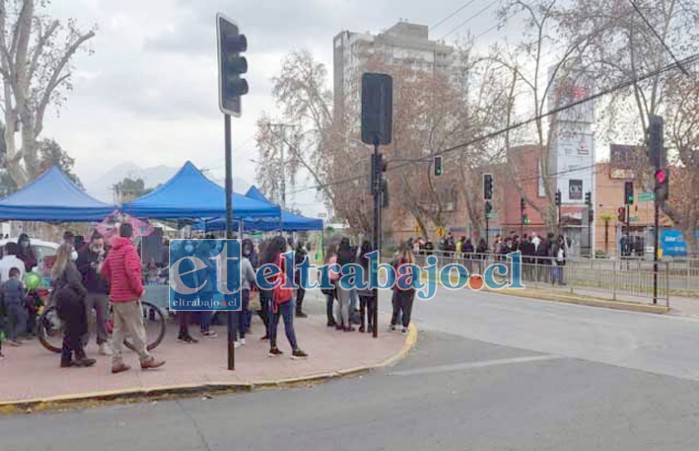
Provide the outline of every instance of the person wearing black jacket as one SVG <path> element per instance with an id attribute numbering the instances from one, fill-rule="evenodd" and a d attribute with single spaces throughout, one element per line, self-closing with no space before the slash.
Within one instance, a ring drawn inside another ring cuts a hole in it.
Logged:
<path id="1" fill-rule="evenodd" d="M 355 330 L 351 324 L 349 314 L 350 294 L 350 290 L 344 287 L 338 282 L 337 288 L 338 306 L 336 312 L 337 323 L 336 328 L 339 330 L 343 330 L 346 332 L 350 332 Z M 337 262 L 341 268 L 350 263 L 355 263 L 356 258 L 356 254 L 353 254 L 353 249 L 350 244 L 350 241 L 348 237 L 343 237 L 339 243 Z"/>
<path id="2" fill-rule="evenodd" d="M 61 367 L 86 367 L 94 365 L 95 359 L 87 359 L 82 342 L 82 337 L 87 330 L 87 325 L 84 299 L 87 292 L 81 281 L 82 277 L 77 267 L 71 258 L 72 246 L 65 242 L 57 250 L 56 259 L 51 272 L 54 285 L 53 296 L 59 318 L 64 322 L 65 328 L 61 353 Z"/>
<path id="3" fill-rule="evenodd" d="M 101 234 L 95 232 L 92 236 L 89 245 L 82 248 L 78 253 L 76 264 L 82 276 L 82 282 L 87 291 L 85 298 L 85 305 L 87 318 L 91 317 L 93 308 L 96 314 L 96 337 L 100 354 L 105 356 L 112 355 L 111 348 L 108 343 L 107 322 L 109 307 L 108 293 L 109 289 L 108 283 L 99 274 L 106 255 L 104 240 Z M 82 343 L 84 347 L 88 345 L 90 334 L 88 329 L 82 337 Z"/>
<path id="4" fill-rule="evenodd" d="M 294 255 L 296 268 L 294 274 L 295 282 L 298 287 L 296 294 L 296 310 L 295 314 L 297 318 L 307 318 L 307 315 L 302 310 L 302 306 L 305 295 L 305 290 L 302 286 L 301 281 L 301 271 L 299 267 L 303 262 L 307 255 L 307 253 L 303 245 L 303 241 L 298 240 Z"/>

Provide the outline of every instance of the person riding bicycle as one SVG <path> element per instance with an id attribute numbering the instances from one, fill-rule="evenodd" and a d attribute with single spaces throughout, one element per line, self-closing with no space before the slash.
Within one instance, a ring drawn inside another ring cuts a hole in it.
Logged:
<path id="1" fill-rule="evenodd" d="M 119 236 L 112 239 L 112 249 L 105 260 L 100 272 L 102 277 L 110 282 L 110 297 L 113 307 L 113 348 L 112 373 L 119 373 L 131 369 L 123 361 L 121 351 L 125 334 L 129 334 L 132 338 L 135 350 L 139 354 L 141 369 L 149 369 L 161 367 L 166 361 L 155 359 L 147 350 L 146 336 L 140 299 L 145 291 L 141 278 L 141 264 L 140 259 L 131 239 L 133 233 L 132 226 L 127 223 L 122 223 L 119 228 Z"/>

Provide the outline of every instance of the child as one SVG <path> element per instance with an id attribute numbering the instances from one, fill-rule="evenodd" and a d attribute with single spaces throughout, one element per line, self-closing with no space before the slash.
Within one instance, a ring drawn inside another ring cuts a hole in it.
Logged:
<path id="1" fill-rule="evenodd" d="M 20 279 L 20 270 L 14 266 L 9 272 L 10 278 L 1 285 L 0 293 L 7 315 L 9 334 L 8 344 L 11 346 L 20 346 L 19 336 L 23 333 L 27 321 L 25 316 L 26 314 L 25 306 L 26 298 L 24 287 Z"/>

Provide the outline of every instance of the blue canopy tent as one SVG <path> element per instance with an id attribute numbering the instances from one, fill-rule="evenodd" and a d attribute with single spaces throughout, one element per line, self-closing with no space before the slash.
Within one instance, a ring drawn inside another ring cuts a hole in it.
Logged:
<path id="1" fill-rule="evenodd" d="M 243 230 L 254 231 L 289 231 L 287 232 L 323 230 L 323 224 L 322 219 L 310 218 L 284 211 L 281 211 L 281 222 L 277 219 L 266 218 L 254 219 L 247 218 L 243 219 Z M 202 221 L 195 224 L 195 228 L 200 230 L 215 231 L 225 229 L 225 218 L 217 218 L 206 221 Z M 245 197 L 269 204 L 273 205 L 254 185 L 245 193 Z"/>
<path id="2" fill-rule="evenodd" d="M 153 191 L 135 200 L 122 205 L 121 210 L 129 215 L 141 218 L 166 219 L 198 219 L 212 217 L 225 217 L 226 212 L 225 203 L 225 189 L 207 178 L 189 160 L 170 180 Z M 279 206 L 233 193 L 233 216 L 238 219 L 245 218 L 277 218 L 277 222 L 281 212 Z"/>
<path id="3" fill-rule="evenodd" d="M 80 188 L 55 165 L 20 190 L 0 200 L 0 220 L 14 220 L 56 222 L 84 222 L 101 221 L 116 209 L 116 207 L 93 198 Z"/>

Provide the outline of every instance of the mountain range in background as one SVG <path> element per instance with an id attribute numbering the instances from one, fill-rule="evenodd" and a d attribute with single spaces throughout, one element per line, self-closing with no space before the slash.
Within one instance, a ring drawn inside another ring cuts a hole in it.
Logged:
<path id="1" fill-rule="evenodd" d="M 133 179 L 142 178 L 146 188 L 153 188 L 160 184 L 165 182 L 177 173 L 180 167 L 173 167 L 162 165 L 151 167 L 143 168 L 132 162 L 127 162 L 116 166 L 95 178 L 87 179 L 83 179 L 83 183 L 88 194 L 96 198 L 106 202 L 114 202 L 113 186 L 127 177 Z M 234 177 L 234 190 L 239 193 L 245 193 L 251 185 L 249 181 Z M 211 180 L 223 186 L 223 181 L 211 174 L 206 174 Z"/>

